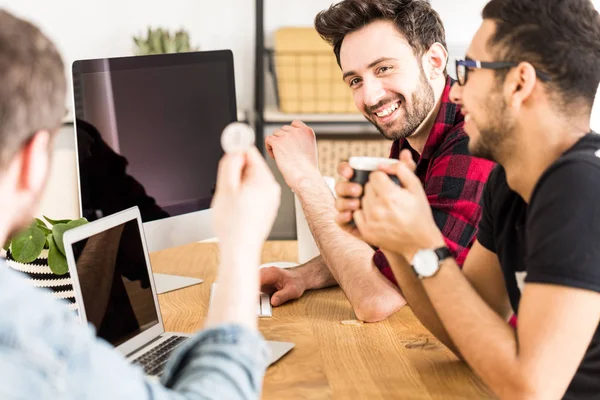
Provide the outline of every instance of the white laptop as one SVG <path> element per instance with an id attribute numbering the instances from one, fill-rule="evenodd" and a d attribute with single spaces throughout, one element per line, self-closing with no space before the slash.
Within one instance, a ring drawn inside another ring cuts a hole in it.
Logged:
<path id="1" fill-rule="evenodd" d="M 109 342 L 131 362 L 142 366 L 147 375 L 160 376 L 171 352 L 191 335 L 183 333 L 165 332 L 145 240 L 140 213 L 137 206 L 68 231 L 64 234 L 64 245 L 76 299 L 79 306 L 79 318 L 94 325 L 98 336 Z M 277 342 L 268 342 L 271 349 L 270 363 L 277 361 L 293 347 L 293 343 Z"/>

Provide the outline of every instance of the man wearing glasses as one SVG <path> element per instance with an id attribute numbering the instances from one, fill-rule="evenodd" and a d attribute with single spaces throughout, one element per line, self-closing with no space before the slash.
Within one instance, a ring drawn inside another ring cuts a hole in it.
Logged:
<path id="1" fill-rule="evenodd" d="M 475 238 L 476 227 L 481 214 L 481 193 L 494 163 L 469 155 L 460 108 L 450 102 L 449 93 L 453 82 L 446 73 L 448 55 L 445 42 L 445 31 L 439 16 L 425 0 L 344 0 L 317 15 L 315 25 L 320 35 L 332 45 L 344 80 L 353 94 L 356 106 L 383 136 L 393 141 L 390 158 L 399 158 L 402 152 L 405 161 L 416 164 L 417 174 L 427 194 L 437 225 L 444 235 L 447 246 L 461 265 Z M 265 141 L 286 181 L 299 198 L 315 239 L 322 255 L 295 270 L 272 268 L 260 270 L 263 290 L 271 292 L 274 307 L 299 297 L 308 289 L 316 289 L 339 284 L 350 301 L 358 318 L 370 322 L 385 319 L 405 304 L 383 253 L 374 251 L 370 246 L 339 229 L 335 222 L 336 211 L 333 199 L 318 170 L 314 132 L 304 124 L 296 122 L 289 126 L 285 126 Z M 351 207 L 357 204 L 363 187 L 356 184 L 340 183 L 337 188 L 338 199 Z M 349 179 L 353 172 L 345 163 L 338 172 Z M 347 212 L 346 221 L 351 219 Z"/>
<path id="2" fill-rule="evenodd" d="M 383 249 L 405 298 L 423 324 L 453 351 L 464 359 L 498 397 L 508 399 L 599 399 L 600 387 L 600 136 L 590 130 L 590 113 L 600 78 L 600 17 L 590 0 L 491 0 L 483 10 L 484 21 L 472 41 L 465 61 L 457 61 L 458 82 L 450 93 L 451 100 L 461 106 L 471 153 L 500 163 L 491 174 L 484 193 L 483 213 L 476 240 L 461 270 L 447 248 L 442 232 L 438 229 L 419 180 L 406 164 L 380 169 L 397 175 L 403 187 L 397 186 L 382 171 L 371 174 L 361 209 L 353 213 L 358 232 L 368 242 Z M 519 314 L 516 330 L 506 322 L 512 313 Z"/>

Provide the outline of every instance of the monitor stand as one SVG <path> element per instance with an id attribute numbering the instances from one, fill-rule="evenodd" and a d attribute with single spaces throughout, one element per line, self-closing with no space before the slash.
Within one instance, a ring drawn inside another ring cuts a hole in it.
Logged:
<path id="1" fill-rule="evenodd" d="M 170 274 L 154 273 L 154 281 L 156 289 L 157 294 L 161 294 L 176 290 L 190 286 L 202 283 L 203 279 L 172 275 Z"/>

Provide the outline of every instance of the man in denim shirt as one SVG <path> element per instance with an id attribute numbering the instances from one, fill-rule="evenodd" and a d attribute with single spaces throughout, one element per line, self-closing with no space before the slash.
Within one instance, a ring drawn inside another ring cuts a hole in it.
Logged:
<path id="1" fill-rule="evenodd" d="M 0 399 L 85 399 L 89 398 L 108 399 L 253 399 L 259 397 L 268 358 L 267 346 L 257 329 L 255 302 L 258 295 L 258 265 L 262 248 L 278 208 L 279 188 L 257 150 L 253 148 L 247 152 L 225 156 L 221 162 L 213 207 L 215 230 L 220 239 L 221 259 L 219 274 L 220 290 L 216 293 L 206 321 L 206 330 L 192 337 L 173 357 L 160 383 L 147 378 L 140 369 L 131 365 L 105 342 L 96 338 L 93 331 L 80 323 L 63 305 L 55 301 L 46 293 L 30 286 L 20 274 L 11 270 L 0 259 Z M 63 63 L 54 45 L 34 26 L 0 10 L 0 173 L 0 242 L 4 243 L 9 236 L 29 223 L 47 179 L 53 138 L 64 112 L 66 86 Z"/>

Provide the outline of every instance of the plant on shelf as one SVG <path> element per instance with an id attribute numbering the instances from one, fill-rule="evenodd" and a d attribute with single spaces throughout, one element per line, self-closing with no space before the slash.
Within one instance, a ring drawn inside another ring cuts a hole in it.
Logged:
<path id="1" fill-rule="evenodd" d="M 135 55 L 145 55 L 171 53 L 180 53 L 184 52 L 197 51 L 197 48 L 192 47 L 190 44 L 190 37 L 187 31 L 181 29 L 173 33 L 172 33 L 165 29 L 159 28 L 155 29 L 148 27 L 146 37 L 140 36 L 134 36 L 133 39 L 135 46 Z"/>
<path id="2" fill-rule="evenodd" d="M 47 259 L 47 265 L 53 274 L 58 275 L 63 275 L 68 272 L 68 268 L 63 240 L 64 233 L 68 230 L 82 225 L 88 222 L 85 218 L 73 220 L 54 220 L 44 216 L 44 219 L 50 224 L 46 224 L 43 220 L 36 218 L 30 226 L 14 235 L 4 247 L 7 252 L 7 259 L 23 264 L 29 264 L 37 261 L 38 265 L 45 264 Z M 47 257 L 39 257 L 47 251 Z"/>

